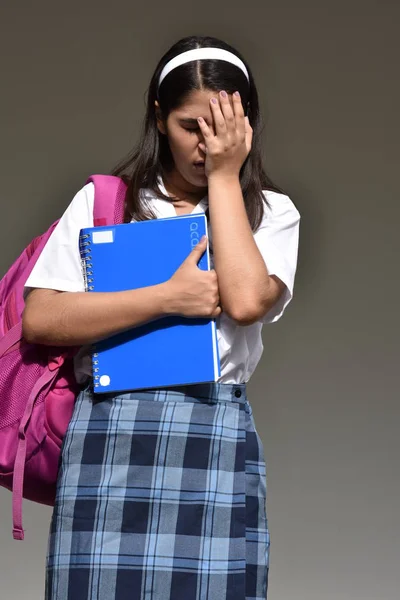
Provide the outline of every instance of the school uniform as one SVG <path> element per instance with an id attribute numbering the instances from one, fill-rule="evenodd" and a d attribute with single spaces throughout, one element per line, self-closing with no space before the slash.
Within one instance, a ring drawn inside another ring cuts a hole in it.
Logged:
<path id="1" fill-rule="evenodd" d="M 264 190 L 269 206 L 265 205 L 262 223 L 253 236 L 270 274 L 278 275 L 287 288 L 278 302 L 258 323 L 240 327 L 223 312 L 216 320 L 221 369 L 219 382 L 122 393 L 94 395 L 91 390 L 90 346 L 83 346 L 75 359 L 75 375 L 82 387 L 62 445 L 54 510 L 51 522 L 46 565 L 46 600 L 189 600 L 265 600 L 268 581 L 270 539 L 266 509 L 266 469 L 263 445 L 256 429 L 245 387 L 263 354 L 262 325 L 278 321 L 292 297 L 298 250 L 299 213 L 288 196 Z M 94 185 L 90 182 L 76 194 L 49 240 L 26 283 L 26 294 L 33 288 L 46 288 L 72 292 L 85 291 L 78 242 L 80 228 L 93 226 Z M 143 198 L 159 218 L 177 216 L 173 203 L 155 197 L 151 190 L 143 190 Z M 206 195 L 191 212 L 204 212 L 209 204 Z M 209 228 L 209 242 L 212 247 L 212 222 Z M 161 178 L 159 187 L 166 193 Z"/>

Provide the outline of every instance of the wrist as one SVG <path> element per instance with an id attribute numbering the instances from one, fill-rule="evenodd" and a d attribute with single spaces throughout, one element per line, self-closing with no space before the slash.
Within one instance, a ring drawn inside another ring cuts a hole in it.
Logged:
<path id="1" fill-rule="evenodd" d="M 216 183 L 221 184 L 232 184 L 239 183 L 240 185 L 240 180 L 239 173 L 226 173 L 215 171 L 217 172 L 211 173 L 208 177 L 208 185 Z"/>
<path id="2" fill-rule="evenodd" d="M 154 286 L 154 291 L 156 295 L 157 299 L 157 304 L 159 312 L 162 317 L 166 316 L 170 316 L 176 313 L 174 305 L 174 296 L 170 280 L 162 283 Z"/>

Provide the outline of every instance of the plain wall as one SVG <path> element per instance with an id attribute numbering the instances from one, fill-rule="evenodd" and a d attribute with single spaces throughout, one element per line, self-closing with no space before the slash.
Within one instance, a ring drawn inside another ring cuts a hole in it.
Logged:
<path id="1" fill-rule="evenodd" d="M 1 241 L 0 274 L 4 272 L 28 242 L 60 215 L 90 174 L 108 172 L 134 144 L 144 112 L 144 94 L 160 55 L 176 40 L 190 34 L 213 35 L 225 39 L 243 53 L 254 71 L 265 121 L 266 171 L 290 196 L 302 214 L 299 264 L 293 301 L 279 323 L 263 327 L 264 355 L 248 387 L 258 430 L 264 442 L 268 471 L 268 513 L 271 537 L 270 600 L 396 600 L 400 596 L 399 458 L 399 251 L 399 38 L 400 6 L 397 1 L 343 0 L 332 2 L 281 0 L 247 3 L 247 7 L 204 1 L 196 6 L 181 2 L 142 5 L 121 0 L 102 5 L 94 1 L 58 3 L 48 1 L 7 3 L 1 8 L 0 29 L 1 84 L 0 105 Z M 25 542 L 11 540 L 11 493 L 0 489 L 0 599 L 38 600 L 43 597 L 45 556 L 51 508 L 24 502 Z"/>

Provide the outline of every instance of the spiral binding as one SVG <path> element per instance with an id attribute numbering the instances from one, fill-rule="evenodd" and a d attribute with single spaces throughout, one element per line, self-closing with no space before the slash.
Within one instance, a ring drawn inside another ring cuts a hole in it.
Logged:
<path id="1" fill-rule="evenodd" d="M 90 234 L 84 234 L 80 236 L 79 244 L 80 246 L 81 261 L 84 281 L 85 289 L 87 291 L 94 291 L 94 286 L 93 271 L 91 270 L 93 266 L 91 252 L 91 238 Z M 93 351 L 92 358 L 94 387 L 99 387 L 100 385 L 99 381 L 100 377 L 98 373 L 99 369 L 98 365 L 99 363 L 98 359 L 99 355 L 96 351 L 96 346 L 93 344 L 94 353 Z"/>

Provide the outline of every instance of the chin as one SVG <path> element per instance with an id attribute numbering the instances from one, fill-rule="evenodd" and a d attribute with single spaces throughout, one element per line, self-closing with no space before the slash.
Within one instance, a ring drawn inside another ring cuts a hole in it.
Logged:
<path id="1" fill-rule="evenodd" d="M 206 185 L 207 185 L 208 180 L 207 175 L 203 172 L 204 173 L 199 173 L 194 175 L 192 180 L 194 181 L 192 182 L 196 182 L 195 185 L 197 185 L 201 187 L 203 187 Z M 199 182 L 203 182 L 203 185 L 199 184 Z"/>
<path id="2" fill-rule="evenodd" d="M 193 177 L 193 175 L 185 177 L 186 180 L 189 184 L 194 186 L 198 188 L 204 188 L 208 186 L 208 181 L 207 176 L 202 174 L 198 174 L 197 177 L 195 174 Z"/>

